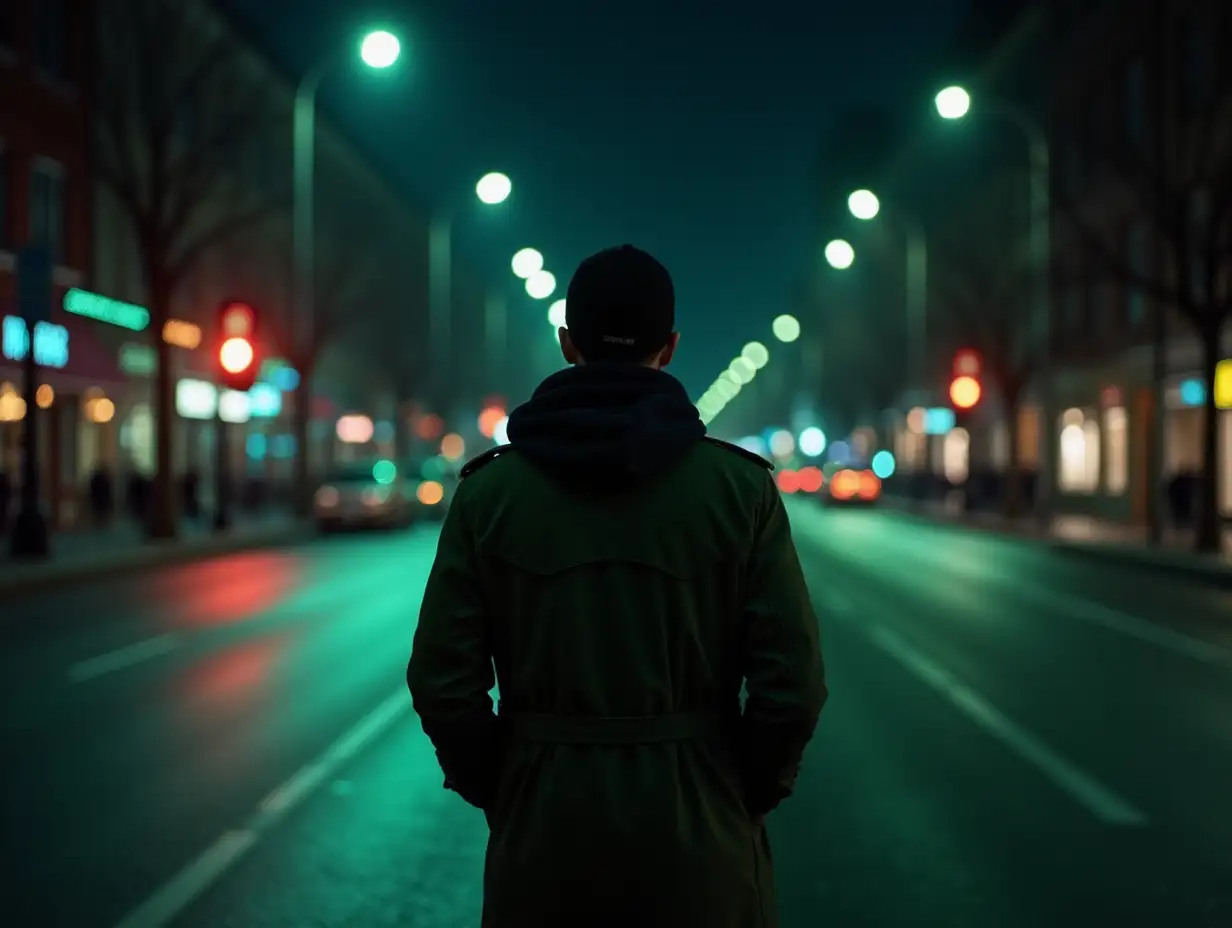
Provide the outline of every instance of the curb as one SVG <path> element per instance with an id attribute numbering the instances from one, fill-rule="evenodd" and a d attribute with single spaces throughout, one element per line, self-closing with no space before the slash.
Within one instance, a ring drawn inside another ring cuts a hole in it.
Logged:
<path id="1" fill-rule="evenodd" d="M 1115 542 L 1085 542 L 1049 537 L 1041 537 L 960 518 L 918 511 L 907 501 L 886 499 L 891 505 L 890 511 L 909 518 L 969 531 L 987 532 L 1016 543 L 1046 548 L 1062 553 L 1105 563 L 1116 563 L 1176 578 L 1184 578 L 1213 587 L 1232 590 L 1232 565 L 1226 565 L 1211 557 L 1178 551 L 1159 551 L 1149 548 L 1141 549 L 1131 544 Z"/>
<path id="2" fill-rule="evenodd" d="M 39 594 L 56 585 L 129 575 L 143 570 L 205 560 L 254 549 L 285 546 L 305 542 L 316 536 L 305 523 L 296 522 L 266 529 L 254 529 L 237 536 L 224 534 L 185 541 L 154 542 L 123 550 L 112 556 L 82 563 L 58 562 L 53 558 L 47 561 L 30 563 L 24 576 L 0 579 L 0 594 L 10 600 Z"/>

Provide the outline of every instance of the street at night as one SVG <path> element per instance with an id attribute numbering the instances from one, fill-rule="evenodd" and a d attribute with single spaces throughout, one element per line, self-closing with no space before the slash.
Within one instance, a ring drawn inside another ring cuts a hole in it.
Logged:
<path id="1" fill-rule="evenodd" d="M 1232 634 L 1218 621 L 1232 610 L 1232 595 L 999 537 L 886 512 L 825 512 L 795 500 L 789 509 L 822 627 L 832 694 L 794 796 L 771 819 L 783 926 L 1036 926 L 1049 924 L 1220 926 L 1232 919 L 1229 778 L 1232 773 Z M 4 616 L 11 644 L 3 653 L 6 765 L 4 849 L 14 924 L 54 926 L 324 926 L 454 928 L 477 925 L 486 827 L 482 815 L 442 788 L 435 757 L 410 707 L 402 678 L 437 532 L 427 525 L 407 532 L 339 536 L 292 548 L 244 553 L 17 600 Z"/>

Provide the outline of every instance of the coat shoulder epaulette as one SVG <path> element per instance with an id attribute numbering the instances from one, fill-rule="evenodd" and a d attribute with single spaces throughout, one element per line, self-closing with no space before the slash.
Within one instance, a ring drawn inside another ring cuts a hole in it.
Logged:
<path id="1" fill-rule="evenodd" d="M 762 467 L 767 470 L 774 470 L 774 464 L 770 461 L 763 457 L 738 445 L 721 440 L 710 436 L 706 436 L 705 440 L 710 443 L 740 456 Z"/>
<path id="2" fill-rule="evenodd" d="M 460 478 L 464 479 L 472 474 L 490 462 L 503 453 L 511 450 L 511 446 L 507 444 L 496 446 L 473 458 L 463 465 L 459 473 Z"/>

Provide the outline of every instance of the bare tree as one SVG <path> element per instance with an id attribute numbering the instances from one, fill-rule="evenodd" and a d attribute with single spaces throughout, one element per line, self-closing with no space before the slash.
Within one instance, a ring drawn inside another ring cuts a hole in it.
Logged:
<path id="1" fill-rule="evenodd" d="M 379 309 L 380 285 L 390 270 L 390 255 L 378 233 L 370 230 L 355 237 L 335 237 L 329 247 L 319 250 L 320 258 L 316 266 L 314 314 L 307 322 L 307 337 L 297 343 L 290 326 L 284 335 L 285 343 L 292 346 L 288 354 L 299 376 L 295 394 L 293 428 L 298 452 L 297 457 L 296 506 L 301 515 L 308 515 L 312 489 L 308 484 L 307 450 L 309 446 L 309 429 L 312 413 L 312 385 L 317 366 L 324 353 L 348 326 L 371 315 L 374 309 Z"/>
<path id="2" fill-rule="evenodd" d="M 1018 423 L 1026 390 L 1037 371 L 1046 335 L 1032 320 L 1033 281 L 1037 272 L 1031 257 L 1025 213 L 1009 207 L 1023 188 L 1022 177 L 1016 174 L 995 178 L 974 198 L 953 213 L 952 222 L 934 252 L 934 292 L 930 328 L 933 339 L 951 349 L 970 348 L 981 356 L 984 382 L 994 387 L 1003 407 L 1009 447 L 1003 508 L 1007 516 L 1017 516 L 1023 508 L 1022 451 Z"/>
<path id="3" fill-rule="evenodd" d="M 1202 460 L 1196 541 L 1199 551 L 1219 548 L 1220 524 L 1217 502 L 1218 449 L 1215 375 L 1232 308 L 1232 105 L 1232 59 L 1224 52 L 1232 40 L 1232 5 L 1202 4 L 1197 12 L 1171 8 L 1160 0 L 1153 0 L 1154 12 L 1146 35 L 1150 46 L 1121 73 L 1104 98 L 1092 98 L 1087 111 L 1072 113 L 1068 141 L 1081 171 L 1059 172 L 1056 194 L 1065 217 L 1066 230 L 1099 272 L 1154 300 L 1157 314 L 1156 352 L 1162 352 L 1165 312 L 1174 311 L 1187 323 L 1200 344 L 1205 391 Z M 1138 260 L 1126 246 L 1125 228 L 1139 228 L 1153 248 L 1153 260 Z"/>
<path id="4" fill-rule="evenodd" d="M 210 3 L 184 0 L 109 0 L 99 47 L 98 126 L 96 171 L 130 221 L 142 265 L 158 362 L 154 400 L 157 472 L 150 530 L 155 537 L 173 537 L 176 531 L 172 465 L 172 385 L 169 347 L 161 336 L 176 293 L 203 255 L 235 233 L 264 218 L 284 199 L 279 185 L 245 184 L 243 177 L 273 126 L 279 124 L 271 97 L 254 84 L 255 70 Z"/>
<path id="5" fill-rule="evenodd" d="M 406 407 L 427 384 L 424 321 L 427 317 L 427 304 L 413 295 L 408 297 L 406 290 L 395 281 L 389 281 L 385 290 L 388 300 L 383 316 L 371 318 L 369 336 L 374 364 L 378 366 L 383 380 L 392 391 L 395 402 L 395 443 L 400 460 L 405 460 L 410 448 L 410 437 L 406 432 Z"/>

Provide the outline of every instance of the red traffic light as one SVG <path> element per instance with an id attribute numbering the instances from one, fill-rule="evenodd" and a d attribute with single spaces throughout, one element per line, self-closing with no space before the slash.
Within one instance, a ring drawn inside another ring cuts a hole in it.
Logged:
<path id="1" fill-rule="evenodd" d="M 249 305 L 242 303 L 229 303 L 224 305 L 221 315 L 221 333 L 224 339 L 237 338 L 252 338 L 255 318 L 253 310 Z"/>
<path id="2" fill-rule="evenodd" d="M 249 369 L 255 360 L 255 352 L 251 342 L 246 337 L 228 337 L 222 344 L 219 351 L 219 361 L 223 371 L 229 374 L 239 374 Z"/>
<path id="3" fill-rule="evenodd" d="M 952 366 L 952 373 L 954 377 L 964 377 L 977 378 L 981 372 L 981 361 L 980 356 L 976 351 L 969 349 L 962 349 L 955 354 Z"/>
<path id="4" fill-rule="evenodd" d="M 969 410 L 978 404 L 982 394 L 982 389 L 980 383 L 974 376 L 962 375 L 954 378 L 950 386 L 949 395 L 954 408 L 958 410 Z"/>

